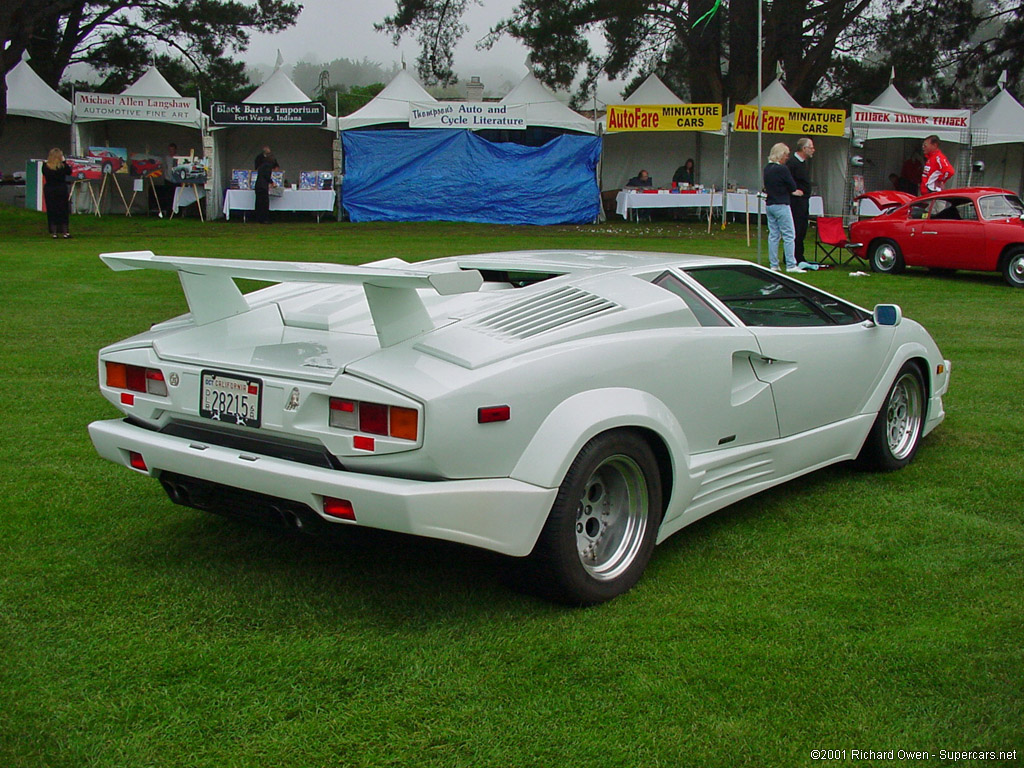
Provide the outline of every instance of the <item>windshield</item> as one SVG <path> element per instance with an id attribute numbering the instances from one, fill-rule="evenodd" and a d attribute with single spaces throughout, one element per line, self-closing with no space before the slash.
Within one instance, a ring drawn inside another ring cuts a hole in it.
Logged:
<path id="1" fill-rule="evenodd" d="M 992 195 L 980 198 L 979 205 L 982 217 L 988 220 L 1015 217 L 1020 217 L 1024 212 L 1024 204 L 1016 195 Z"/>

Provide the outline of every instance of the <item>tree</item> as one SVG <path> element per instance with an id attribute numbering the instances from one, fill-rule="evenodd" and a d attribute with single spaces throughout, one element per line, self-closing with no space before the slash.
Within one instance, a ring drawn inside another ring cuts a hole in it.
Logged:
<path id="1" fill-rule="evenodd" d="M 872 98 L 885 86 L 892 66 L 909 89 L 931 103 L 967 96 L 969 81 L 994 82 L 996 66 L 1020 73 L 1024 66 L 1024 4 L 1016 0 L 901 0 L 879 4 L 864 0 L 557 0 L 521 0 L 509 17 L 496 24 L 484 42 L 485 46 L 507 33 L 528 46 L 540 77 L 551 86 L 568 87 L 584 72 L 575 97 L 581 104 L 601 74 L 617 79 L 635 72 L 657 72 L 678 94 L 695 102 L 743 103 L 752 99 L 780 67 L 786 88 L 800 104 L 824 103 L 839 106 Z M 469 0 L 396 0 L 396 12 L 377 26 L 395 35 L 416 34 L 423 50 L 416 64 L 425 83 L 448 82 L 452 77 L 451 49 L 465 31 L 460 18 Z M 763 69 L 758 77 L 756 57 L 758 40 L 758 2 L 763 3 Z M 603 51 L 595 50 L 590 41 L 603 36 Z"/>
<path id="2" fill-rule="evenodd" d="M 302 6 L 287 0 L 68 0 L 4 0 L 0 7 L 0 54 L 4 74 L 14 67 L 26 50 L 32 55 L 33 67 L 49 86 L 56 88 L 68 66 L 84 61 L 114 82 L 137 76 L 156 59 L 166 64 L 175 59 L 199 86 L 209 85 L 212 91 L 215 76 L 230 84 L 245 74 L 240 64 L 231 57 L 247 48 L 252 31 L 275 32 L 294 24 Z M 7 113 L 6 85 L 0 81 L 0 132 Z"/>

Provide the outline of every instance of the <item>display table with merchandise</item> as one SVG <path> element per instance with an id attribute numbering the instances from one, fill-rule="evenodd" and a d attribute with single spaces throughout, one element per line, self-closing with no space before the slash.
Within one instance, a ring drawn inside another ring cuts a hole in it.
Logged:
<path id="1" fill-rule="evenodd" d="M 628 219 L 634 211 L 644 209 L 669 208 L 691 208 L 704 209 L 710 206 L 715 209 L 721 209 L 723 202 L 721 192 L 687 192 L 675 193 L 664 190 L 645 192 L 627 189 L 620 191 L 616 197 L 616 212 L 624 218 Z M 745 192 L 728 192 L 725 203 L 727 213 L 756 214 L 759 209 L 759 199 L 757 193 Z M 809 213 L 813 216 L 823 215 L 823 199 L 819 196 L 812 196 L 809 200 Z M 760 211 L 764 212 L 763 200 L 760 204 Z"/>
<path id="2" fill-rule="evenodd" d="M 270 211 L 315 212 L 319 223 L 321 214 L 333 211 L 335 204 L 335 190 L 302 190 L 285 187 L 281 189 L 281 195 L 270 195 Z M 230 220 L 232 211 L 242 212 L 244 214 L 255 210 L 255 191 L 230 189 L 226 191 L 223 207 L 225 218 Z"/>

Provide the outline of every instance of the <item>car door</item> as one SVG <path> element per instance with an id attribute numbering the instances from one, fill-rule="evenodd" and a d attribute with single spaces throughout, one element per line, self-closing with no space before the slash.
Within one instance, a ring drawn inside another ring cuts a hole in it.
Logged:
<path id="1" fill-rule="evenodd" d="M 962 269 L 979 269 L 985 255 L 985 242 L 984 225 L 980 220 L 973 199 L 961 196 L 951 196 L 932 199 L 927 217 L 915 222 L 911 249 L 904 253 L 906 265 Z"/>
<path id="2" fill-rule="evenodd" d="M 752 362 L 756 377 L 771 386 L 780 436 L 785 437 L 832 424 L 860 413 L 880 374 L 895 332 L 892 327 L 875 327 L 864 311 L 805 285 L 752 266 L 690 270 L 690 274 L 714 293 L 756 338 L 762 356 Z"/>

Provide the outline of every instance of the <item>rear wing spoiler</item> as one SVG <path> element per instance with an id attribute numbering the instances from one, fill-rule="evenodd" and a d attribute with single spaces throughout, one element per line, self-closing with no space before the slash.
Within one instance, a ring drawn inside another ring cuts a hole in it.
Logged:
<path id="1" fill-rule="evenodd" d="M 320 283 L 362 285 L 380 344 L 387 347 L 432 329 L 433 325 L 417 289 L 431 289 L 441 295 L 451 295 L 478 291 L 483 281 L 479 271 L 454 269 L 441 272 L 399 268 L 296 262 L 259 261 L 158 256 L 149 251 L 102 253 L 99 258 L 114 271 L 149 269 L 177 272 L 194 322 L 203 325 L 246 312 L 251 307 L 233 280 L 240 278 L 279 283 Z"/>

